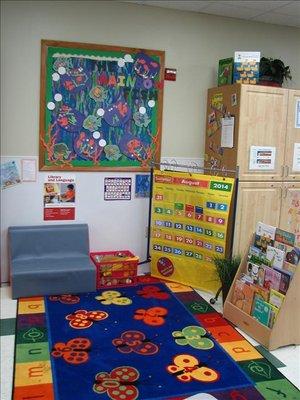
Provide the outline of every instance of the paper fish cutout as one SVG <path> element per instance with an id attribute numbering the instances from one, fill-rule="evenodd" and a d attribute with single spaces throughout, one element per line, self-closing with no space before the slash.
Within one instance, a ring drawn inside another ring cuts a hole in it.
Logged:
<path id="1" fill-rule="evenodd" d="M 80 91 L 85 89 L 89 81 L 89 78 L 87 74 L 82 67 L 77 67 L 79 68 L 69 68 L 67 72 L 67 74 L 61 75 L 60 79 L 61 79 L 62 84 L 67 91 L 73 94 L 80 92 Z"/>
<path id="2" fill-rule="evenodd" d="M 130 133 L 125 133 L 127 134 L 123 135 L 119 143 L 119 147 L 121 152 L 127 157 L 131 159 L 136 159 L 137 155 L 141 156 L 143 159 L 143 148 L 142 143 L 138 138 L 134 136 Z"/>
<path id="3" fill-rule="evenodd" d="M 53 151 L 53 155 L 55 159 L 60 160 L 67 160 L 72 152 L 71 152 L 66 144 L 62 142 L 54 144 Z"/>
<path id="4" fill-rule="evenodd" d="M 160 64 L 157 62 L 152 58 L 146 54 L 142 53 L 138 53 L 136 56 L 136 60 L 133 66 L 133 68 L 136 74 L 144 79 L 152 79 L 156 77 L 159 72 L 160 68 Z"/>
<path id="5" fill-rule="evenodd" d="M 82 126 L 85 116 L 75 109 L 72 108 L 67 105 L 62 105 L 60 109 L 59 110 L 57 118 L 57 123 L 60 127 L 69 132 L 75 132 L 79 131 Z"/>
<path id="6" fill-rule="evenodd" d="M 123 95 L 120 95 L 116 100 L 116 101 L 110 104 L 106 107 L 104 107 L 104 113 L 103 117 L 107 124 L 111 126 L 123 126 L 131 117 L 131 110 Z"/>
<path id="7" fill-rule="evenodd" d="M 74 149 L 77 155 L 81 158 L 85 160 L 90 160 L 99 159 L 100 156 L 102 152 L 102 148 L 99 145 L 99 141 L 96 140 L 90 132 L 87 132 L 82 129 L 79 133 L 74 135 L 73 146 Z"/>

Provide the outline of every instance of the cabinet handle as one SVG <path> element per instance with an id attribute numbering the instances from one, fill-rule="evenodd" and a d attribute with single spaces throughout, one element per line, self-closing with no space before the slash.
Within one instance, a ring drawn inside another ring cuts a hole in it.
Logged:
<path id="1" fill-rule="evenodd" d="M 288 187 L 287 189 L 286 185 L 283 189 L 283 194 L 282 198 L 285 199 L 287 196 Z"/>
<path id="2" fill-rule="evenodd" d="M 288 177 L 289 173 L 289 167 L 290 166 L 286 165 L 286 175 L 284 176 Z"/>
<path id="3" fill-rule="evenodd" d="M 281 168 L 281 177 L 284 177 L 285 175 L 284 176 L 285 172 L 285 165 L 282 165 Z"/>

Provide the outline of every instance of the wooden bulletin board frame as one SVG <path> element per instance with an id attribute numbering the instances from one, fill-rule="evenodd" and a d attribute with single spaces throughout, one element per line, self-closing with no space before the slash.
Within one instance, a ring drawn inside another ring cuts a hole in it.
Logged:
<path id="1" fill-rule="evenodd" d="M 86 171 L 90 170 L 99 171 L 149 171 L 151 162 L 160 161 L 162 115 L 163 101 L 164 51 L 72 42 L 42 40 L 41 45 L 40 125 L 39 144 L 39 169 L 51 171 L 58 170 Z"/>

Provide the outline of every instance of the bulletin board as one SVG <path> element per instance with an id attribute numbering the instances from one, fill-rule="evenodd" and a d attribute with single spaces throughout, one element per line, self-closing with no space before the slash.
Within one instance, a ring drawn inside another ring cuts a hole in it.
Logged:
<path id="1" fill-rule="evenodd" d="M 40 141 L 39 164 L 40 170 L 85 170 L 147 171 L 151 162 L 159 161 L 160 155 L 163 94 L 164 51 L 160 51 L 81 43 L 42 40 L 41 49 L 41 88 L 40 111 Z"/>
<path id="2" fill-rule="evenodd" d="M 168 279 L 192 286 L 207 291 L 216 292 L 221 285 L 217 275 L 213 260 L 215 256 L 224 257 L 228 238 L 228 222 L 235 181 L 233 178 L 226 178 L 215 176 L 164 171 L 154 171 L 151 228 L 151 274 L 156 277 Z"/>

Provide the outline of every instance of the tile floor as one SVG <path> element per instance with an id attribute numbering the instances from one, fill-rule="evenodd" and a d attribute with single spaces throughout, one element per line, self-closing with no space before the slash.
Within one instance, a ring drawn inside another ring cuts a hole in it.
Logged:
<path id="1" fill-rule="evenodd" d="M 13 366 L 14 350 L 14 344 L 15 322 L 17 301 L 11 299 L 11 294 L 10 287 L 4 286 L 0 288 L 1 294 L 1 326 L 0 330 L 1 348 L 1 395 L 0 400 L 10 400 L 12 391 Z M 296 346 L 292 345 L 281 348 L 271 352 L 267 352 L 263 355 L 271 362 L 296 386 L 300 389 L 300 346 Z M 258 343 L 240 330 L 238 331 L 253 345 L 259 348 L 260 351 L 265 350 Z M 219 312 L 222 312 L 222 301 L 220 297 L 213 307 Z M 198 291 L 200 295 L 208 301 L 209 301 L 212 296 L 206 292 Z M 191 400 L 197 400 L 197 396 L 192 396 Z"/>

